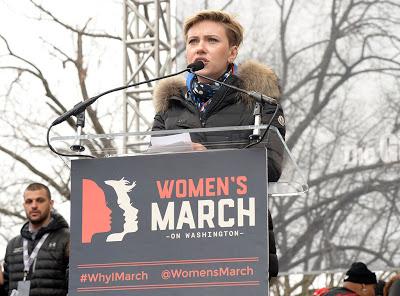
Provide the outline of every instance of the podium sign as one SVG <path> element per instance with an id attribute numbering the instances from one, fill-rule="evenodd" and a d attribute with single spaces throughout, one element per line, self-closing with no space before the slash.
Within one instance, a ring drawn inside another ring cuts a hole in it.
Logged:
<path id="1" fill-rule="evenodd" d="M 69 296 L 82 295 L 153 295 L 217 295 L 222 296 L 267 295 L 268 248 L 267 211 L 267 164 L 266 149 L 244 150 L 209 150 L 204 152 L 146 155 L 72 161 L 71 236 Z"/>

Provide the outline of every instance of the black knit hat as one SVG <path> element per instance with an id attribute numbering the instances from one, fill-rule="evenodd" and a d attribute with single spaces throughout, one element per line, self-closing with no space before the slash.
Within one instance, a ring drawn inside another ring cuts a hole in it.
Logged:
<path id="1" fill-rule="evenodd" d="M 346 275 L 344 281 L 357 283 L 368 284 L 376 284 L 377 282 L 376 276 L 375 273 L 371 272 L 364 263 L 360 262 L 356 262 L 351 265 L 350 269 L 346 272 Z"/>

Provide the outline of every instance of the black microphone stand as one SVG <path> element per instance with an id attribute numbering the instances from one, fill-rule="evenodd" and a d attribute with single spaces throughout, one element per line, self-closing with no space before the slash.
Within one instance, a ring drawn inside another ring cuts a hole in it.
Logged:
<path id="1" fill-rule="evenodd" d="M 276 115 L 279 108 L 279 102 L 275 99 L 255 91 L 249 91 L 237 87 L 214 79 L 194 72 L 197 70 L 189 69 L 189 73 L 190 72 L 198 76 L 213 82 L 218 83 L 227 87 L 246 94 L 251 97 L 256 101 L 253 114 L 255 117 L 255 121 L 254 125 L 258 126 L 261 124 L 262 104 L 266 102 L 270 104 L 276 105 L 275 110 L 266 128 L 260 137 L 260 129 L 256 127 L 253 131 L 253 134 L 249 136 L 251 142 L 242 149 L 247 148 L 257 145 L 262 142 L 266 135 L 272 123 L 272 122 Z"/>
<path id="2" fill-rule="evenodd" d="M 187 66 L 187 68 L 178 72 L 160 77 L 123 86 L 112 89 L 104 92 L 87 100 L 85 100 L 77 104 L 71 109 L 60 116 L 51 124 L 47 131 L 47 144 L 50 150 L 56 154 L 61 156 L 72 157 L 77 157 L 96 158 L 92 155 L 76 154 L 67 154 L 58 152 L 54 148 L 50 143 L 50 131 L 52 127 L 59 124 L 63 122 L 72 116 L 77 116 L 77 120 L 80 125 L 77 124 L 77 132 L 80 133 L 84 125 L 84 116 L 83 121 L 78 119 L 79 115 L 85 112 L 86 108 L 91 105 L 101 97 L 107 94 L 117 91 L 140 85 L 142 84 L 149 83 L 178 75 L 188 71 L 192 72 L 200 70 L 205 67 L 203 63 L 196 62 Z M 80 146 L 80 142 L 78 145 L 71 145 L 71 150 L 78 152 L 83 148 L 84 152 L 84 147 Z M 77 150 L 73 150 L 76 148 Z"/>

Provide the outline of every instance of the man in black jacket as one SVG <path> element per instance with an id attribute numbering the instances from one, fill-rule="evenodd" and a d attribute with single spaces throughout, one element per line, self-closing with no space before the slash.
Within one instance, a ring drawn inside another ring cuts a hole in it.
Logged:
<path id="1" fill-rule="evenodd" d="M 24 208 L 28 220 L 21 229 L 20 235 L 14 238 L 8 243 L 5 257 L 4 268 L 4 284 L 7 295 L 11 295 L 13 290 L 26 291 L 23 295 L 38 296 L 63 296 L 67 295 L 68 289 L 68 276 L 69 246 L 70 236 L 68 224 L 62 216 L 52 210 L 53 204 L 50 192 L 47 186 L 39 183 L 32 183 L 24 190 Z"/>

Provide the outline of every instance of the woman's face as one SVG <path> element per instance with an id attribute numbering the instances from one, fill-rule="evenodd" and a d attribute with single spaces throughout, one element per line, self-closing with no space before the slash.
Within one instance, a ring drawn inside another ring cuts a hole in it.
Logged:
<path id="1" fill-rule="evenodd" d="M 203 61 L 205 65 L 204 69 L 195 72 L 214 79 L 218 79 L 226 70 L 229 63 L 233 63 L 237 55 L 238 51 L 237 46 L 230 46 L 225 27 L 221 24 L 216 22 L 206 20 L 195 24 L 188 30 L 186 44 L 186 49 L 187 63 L 189 64 L 199 60 Z M 207 82 L 204 78 L 198 77 L 199 82 Z"/>
<path id="2" fill-rule="evenodd" d="M 107 205 L 106 197 L 103 191 L 93 180 L 89 179 L 83 179 L 82 182 L 82 243 L 90 243 L 94 234 L 99 233 L 109 232 L 111 229 L 111 209 Z"/>

